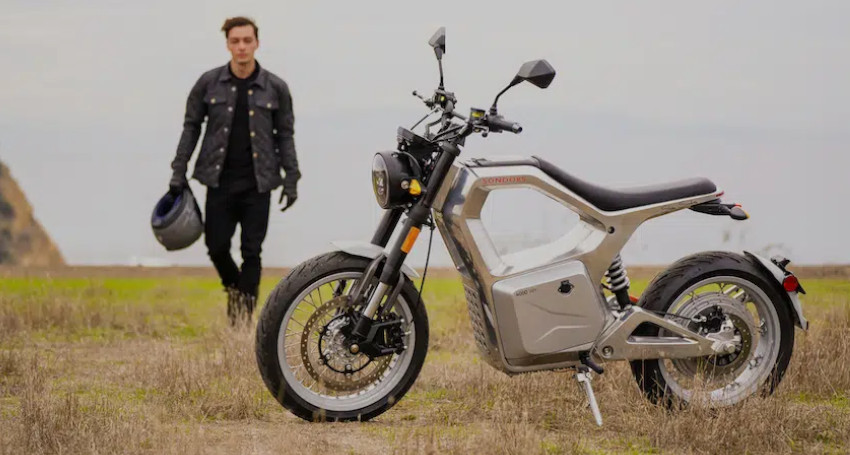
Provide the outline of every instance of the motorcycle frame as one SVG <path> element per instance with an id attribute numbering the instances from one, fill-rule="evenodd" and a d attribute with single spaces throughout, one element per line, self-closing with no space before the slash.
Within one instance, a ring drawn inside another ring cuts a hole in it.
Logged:
<path id="1" fill-rule="evenodd" d="M 600 285 L 607 269 L 639 226 L 647 220 L 716 199 L 723 192 L 718 190 L 702 195 L 612 212 L 599 209 L 550 177 L 530 162 L 521 160 L 489 161 L 483 166 L 480 161 L 455 162 L 456 154 L 445 151 L 429 186 L 430 194 L 411 208 L 395 246 L 384 253 L 379 260 L 386 261 L 380 282 L 394 283 L 407 254 L 398 250 L 411 227 L 422 226 L 430 211 L 462 280 L 477 346 L 483 358 L 492 366 L 509 374 L 572 367 L 580 363 L 582 355 L 590 353 L 597 360 L 656 358 L 684 358 L 720 353 L 724 347 L 723 343 L 699 335 L 672 321 L 632 306 L 614 309 L 607 304 Z M 496 307 L 494 289 L 502 282 L 562 266 L 570 267 L 586 277 L 590 294 L 586 294 L 579 305 L 593 317 L 595 337 L 582 344 L 547 353 L 510 358 L 506 355 L 505 344 L 516 345 L 516 338 L 531 330 L 527 324 L 524 328 L 502 312 L 502 321 Z M 578 215 L 579 221 L 560 238 L 543 246 L 505 255 L 498 253 L 481 220 L 481 212 L 491 192 L 528 188 L 552 199 Z M 385 247 L 400 218 L 403 208 L 387 210 L 372 239 L 374 245 Z M 656 325 L 674 336 L 654 337 L 632 337 L 631 332 L 644 321 Z M 391 284 L 387 284 L 371 297 L 377 307 Z"/>
<path id="2" fill-rule="evenodd" d="M 609 266 L 640 225 L 648 220 L 715 199 L 723 192 L 718 190 L 702 195 L 613 212 L 602 211 L 534 166 L 517 160 L 500 162 L 488 160 L 485 167 L 473 160 L 465 163 L 456 163 L 448 174 L 433 206 L 435 220 L 463 282 L 473 324 L 479 349 L 491 365 L 509 373 L 560 368 L 577 364 L 581 351 L 592 351 L 602 360 L 671 357 L 689 357 L 714 353 L 718 347 L 712 340 L 701 337 L 679 325 L 635 307 L 622 311 L 615 310 L 607 304 L 600 285 Z M 509 321 L 499 321 L 499 313 L 494 306 L 494 289 L 501 281 L 571 262 L 581 263 L 594 293 L 579 304 L 597 307 L 603 319 L 598 338 L 587 345 L 573 347 L 563 352 L 546 354 L 524 360 L 521 364 L 509 361 L 504 351 L 504 337 L 512 335 L 498 328 Z M 481 220 L 481 212 L 491 192 L 528 188 L 550 198 L 578 215 L 578 222 L 557 240 L 542 246 L 502 256 L 498 253 Z M 641 322 L 651 322 L 679 336 L 642 340 L 630 338 L 631 332 Z M 608 356 L 594 348 L 604 346 L 614 350 Z"/>

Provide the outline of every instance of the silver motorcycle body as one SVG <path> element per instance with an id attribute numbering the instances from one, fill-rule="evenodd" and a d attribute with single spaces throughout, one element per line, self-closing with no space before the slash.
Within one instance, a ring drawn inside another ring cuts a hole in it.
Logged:
<path id="1" fill-rule="evenodd" d="M 600 286 L 610 266 L 637 228 L 647 220 L 716 199 L 722 192 L 715 188 L 707 193 L 615 211 L 602 210 L 541 170 L 536 159 L 514 160 L 472 160 L 455 164 L 435 201 L 434 218 L 462 280 L 475 339 L 481 355 L 491 366 L 508 373 L 563 368 L 578 365 L 580 352 L 592 351 L 600 360 L 691 357 L 723 352 L 726 347 L 722 341 L 701 336 L 672 321 L 634 307 L 622 309 L 608 304 Z M 481 220 L 481 211 L 491 192 L 527 188 L 539 192 L 579 215 L 579 222 L 553 243 L 511 254 L 500 255 Z M 675 337 L 637 338 L 628 333 L 643 322 L 648 322 L 677 333 Z M 693 185 L 693 180 L 666 185 L 671 188 Z"/>

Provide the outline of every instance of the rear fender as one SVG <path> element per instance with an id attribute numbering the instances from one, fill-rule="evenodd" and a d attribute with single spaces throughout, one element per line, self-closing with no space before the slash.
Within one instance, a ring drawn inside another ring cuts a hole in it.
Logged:
<path id="1" fill-rule="evenodd" d="M 788 302 L 792 308 L 795 321 L 797 326 L 804 330 L 808 330 L 808 323 L 803 314 L 801 304 L 797 292 L 786 292 L 782 284 L 786 275 L 782 269 L 771 261 L 753 253 L 744 251 L 744 254 L 756 262 L 771 276 L 775 279 L 780 290 L 788 296 Z"/>
<path id="2" fill-rule="evenodd" d="M 357 241 L 336 241 L 331 244 L 340 251 L 356 256 L 373 259 L 385 254 L 384 248 L 367 242 Z M 403 263 L 400 270 L 412 281 L 420 276 L 413 268 Z"/>

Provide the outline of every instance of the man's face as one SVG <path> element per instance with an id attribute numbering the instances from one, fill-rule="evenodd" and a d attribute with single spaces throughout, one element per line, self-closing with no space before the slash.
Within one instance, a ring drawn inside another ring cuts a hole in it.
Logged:
<path id="1" fill-rule="evenodd" d="M 227 46 L 235 63 L 241 63 L 246 64 L 251 62 L 254 58 L 254 54 L 258 47 L 259 43 L 254 33 L 253 27 L 249 25 L 234 27 L 229 31 L 227 39 Z"/>

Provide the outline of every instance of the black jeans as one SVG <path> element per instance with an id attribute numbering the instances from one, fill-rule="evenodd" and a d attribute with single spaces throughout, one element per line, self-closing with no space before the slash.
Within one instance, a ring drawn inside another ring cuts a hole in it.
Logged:
<path id="1" fill-rule="evenodd" d="M 221 278 L 222 284 L 226 287 L 235 287 L 244 293 L 257 296 L 261 273 L 261 252 L 268 226 L 270 206 L 270 192 L 260 193 L 255 188 L 243 191 L 234 192 L 221 188 L 208 188 L 206 206 L 205 239 L 210 257 Z M 231 243 L 237 224 L 241 225 L 241 250 L 243 262 L 240 272 L 230 253 Z"/>

